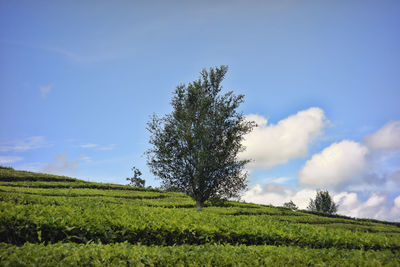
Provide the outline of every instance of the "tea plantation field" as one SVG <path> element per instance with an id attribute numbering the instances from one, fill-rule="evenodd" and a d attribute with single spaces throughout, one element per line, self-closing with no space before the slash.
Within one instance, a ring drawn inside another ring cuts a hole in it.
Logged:
<path id="1" fill-rule="evenodd" d="M 67 265 L 88 266 L 357 266 L 400 266 L 400 223 L 351 218 L 343 216 L 332 216 L 304 211 L 293 211 L 283 208 L 230 201 L 217 204 L 208 203 L 202 212 L 198 212 L 193 201 L 184 194 L 167 192 L 155 189 L 141 189 L 120 185 L 93 183 L 67 177 L 13 170 L 9 168 L 0 168 L 0 266 L 63 266 Z"/>

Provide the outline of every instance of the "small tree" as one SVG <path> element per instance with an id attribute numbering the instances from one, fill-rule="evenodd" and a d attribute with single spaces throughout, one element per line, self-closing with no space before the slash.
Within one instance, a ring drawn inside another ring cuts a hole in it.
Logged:
<path id="1" fill-rule="evenodd" d="M 298 208 L 291 199 L 289 202 L 284 203 L 283 207 L 284 206 L 285 208 L 292 209 L 290 210 L 296 211 Z"/>
<path id="2" fill-rule="evenodd" d="M 172 188 L 177 191 L 184 192 L 190 196 L 196 201 L 197 209 L 201 210 L 205 201 L 211 198 L 228 198 L 237 197 L 242 190 L 246 188 L 247 173 L 243 170 L 245 165 L 250 160 L 238 160 L 237 154 L 245 149 L 241 144 L 244 135 L 250 132 L 256 123 L 246 121 L 242 113 L 235 111 L 243 101 L 243 95 L 236 96 L 231 92 L 221 95 L 221 83 L 227 71 L 227 66 L 222 66 L 218 68 L 211 68 L 208 73 L 204 68 L 199 79 L 187 85 L 178 85 L 171 102 L 173 109 L 172 113 L 160 118 L 154 115 L 147 128 L 151 134 L 150 141 L 152 148 L 147 151 L 148 164 L 153 174 L 162 180 L 162 188 Z"/>
<path id="3" fill-rule="evenodd" d="M 132 170 L 134 172 L 134 176 L 129 178 L 125 178 L 131 183 L 127 184 L 134 187 L 138 187 L 141 188 L 145 187 L 145 180 L 140 178 L 140 177 L 142 174 L 140 170 L 135 167 L 133 167 Z"/>
<path id="4" fill-rule="evenodd" d="M 316 211 L 325 213 L 332 214 L 336 213 L 338 208 L 338 204 L 335 204 L 328 192 L 326 189 L 325 191 L 319 190 L 317 193 L 315 200 L 311 199 L 310 200 L 308 207 L 308 209 L 312 211 Z"/>

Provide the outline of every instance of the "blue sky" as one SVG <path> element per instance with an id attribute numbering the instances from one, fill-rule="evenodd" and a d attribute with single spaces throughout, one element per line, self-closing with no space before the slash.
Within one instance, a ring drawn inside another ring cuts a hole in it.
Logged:
<path id="1" fill-rule="evenodd" d="M 230 66 L 223 88 L 245 95 L 245 103 L 240 107 L 244 114 L 267 120 L 266 128 L 258 133 L 271 139 L 300 134 L 296 129 L 303 130 L 304 138 L 293 143 L 300 149 L 282 153 L 294 145 L 288 142 L 279 147 L 281 161 L 270 158 L 277 153 L 267 143 L 258 143 L 249 137 L 261 150 L 254 151 L 260 158 L 258 166 L 250 167 L 250 191 L 243 197 L 247 201 L 278 204 L 293 198 L 302 207 L 316 188 L 327 188 L 332 191 L 342 208 L 341 213 L 353 216 L 400 220 L 400 158 L 399 154 L 400 88 L 400 1 L 275 1 L 84 1 L 0 1 L 0 163 L 20 169 L 58 173 L 93 181 L 126 183 L 125 178 L 131 175 L 130 167 L 137 166 L 143 173 L 148 185 L 156 186 L 160 183 L 148 172 L 143 153 L 149 147 L 146 123 L 152 113 L 162 115 L 171 111 L 170 100 L 175 86 L 195 80 L 202 69 L 224 64 Z M 343 157 L 329 162 L 333 176 L 315 178 L 324 151 L 329 155 L 344 153 Z M 303 119 L 311 116 L 317 121 L 308 128 L 303 126 Z M 351 166 L 344 171 L 338 167 L 350 162 Z"/>

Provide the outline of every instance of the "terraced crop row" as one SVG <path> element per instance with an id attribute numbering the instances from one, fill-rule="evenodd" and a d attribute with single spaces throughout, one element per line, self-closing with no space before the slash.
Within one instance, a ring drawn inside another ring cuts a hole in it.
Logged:
<path id="1" fill-rule="evenodd" d="M 280 266 L 284 265 L 377 266 L 381 265 L 400 266 L 400 223 L 384 222 L 374 220 L 356 219 L 338 215 L 315 214 L 307 211 L 292 211 L 285 208 L 230 201 L 217 203 L 208 202 L 202 212 L 197 212 L 193 200 L 183 194 L 167 192 L 156 189 L 139 189 L 121 185 L 91 183 L 70 178 L 66 179 L 50 175 L 48 180 L 41 174 L 29 173 L 29 178 L 17 170 L 11 178 L 4 176 L 5 170 L 0 168 L 0 243 L 0 266 L 23 266 L 30 265 L 43 266 L 66 265 L 89 266 L 99 265 L 170 266 L 194 265 L 209 266 L 222 266 L 243 265 L 247 266 L 268 265 Z"/>
<path id="2" fill-rule="evenodd" d="M 65 243 L 60 243 L 48 245 L 27 243 L 21 247 L 5 244 L 0 244 L 0 261 L 2 266 L 122 266 L 400 266 L 399 253 L 388 250 L 376 251 L 329 249 L 313 249 L 294 247 L 257 246 L 246 246 L 242 245 L 236 246 L 227 245 L 173 246 L 161 247 L 137 245 L 133 245 L 126 243 L 119 243 L 106 245 L 91 243 L 87 244 Z"/>
<path id="3" fill-rule="evenodd" d="M 318 248 L 385 249 L 400 249 L 400 241 L 399 236 L 392 233 L 369 233 L 339 229 L 331 229 L 321 226 L 284 222 L 272 215 L 246 216 L 232 216 L 232 211 L 237 211 L 238 207 L 228 208 L 206 208 L 200 213 L 193 209 L 170 209 L 132 205 L 128 202 L 113 203 L 100 201 L 96 198 L 65 198 L 63 205 L 23 203 L 16 203 L 10 198 L 0 202 L 0 241 L 16 244 L 21 244 L 27 241 L 34 243 L 43 242 L 73 241 L 77 242 L 100 241 L 104 243 L 125 242 L 158 245 L 191 244 L 222 243 L 254 245 L 294 245 L 303 247 Z M 51 196 L 39 196 L 51 200 Z M 221 214 L 222 209 L 226 214 Z"/>

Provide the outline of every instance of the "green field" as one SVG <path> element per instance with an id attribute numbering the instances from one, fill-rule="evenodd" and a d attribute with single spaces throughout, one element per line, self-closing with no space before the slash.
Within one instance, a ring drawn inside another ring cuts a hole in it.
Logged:
<path id="1" fill-rule="evenodd" d="M 60 266 L 69 265 L 92 266 L 106 265 L 117 266 L 249 266 L 265 265 L 280 266 L 286 265 L 305 266 L 400 266 L 400 223 L 326 215 L 304 211 L 293 211 L 284 208 L 229 201 L 217 204 L 207 203 L 202 212 L 196 211 L 194 202 L 184 194 L 167 192 L 155 189 L 143 190 L 127 186 L 86 182 L 72 178 L 0 168 L 0 266 Z"/>

